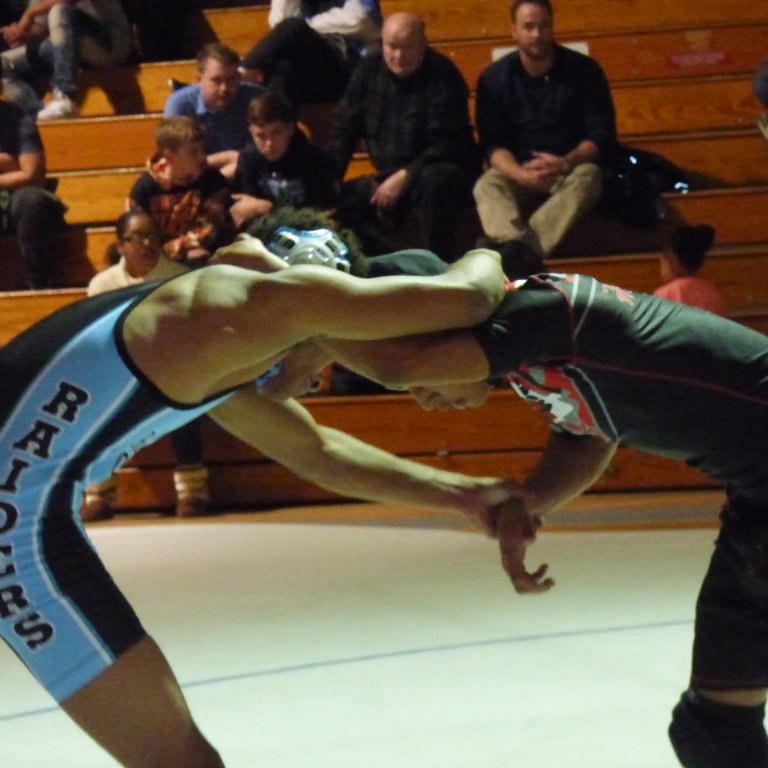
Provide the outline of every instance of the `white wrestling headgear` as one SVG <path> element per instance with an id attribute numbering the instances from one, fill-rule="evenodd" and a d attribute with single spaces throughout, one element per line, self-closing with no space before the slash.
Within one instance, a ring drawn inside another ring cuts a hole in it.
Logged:
<path id="1" fill-rule="evenodd" d="M 276 229 L 265 243 L 267 249 L 291 265 L 299 264 L 325 266 L 349 273 L 351 266 L 349 258 L 349 249 L 335 232 L 326 228 L 311 230 L 301 230 L 285 226 L 281 226 Z"/>

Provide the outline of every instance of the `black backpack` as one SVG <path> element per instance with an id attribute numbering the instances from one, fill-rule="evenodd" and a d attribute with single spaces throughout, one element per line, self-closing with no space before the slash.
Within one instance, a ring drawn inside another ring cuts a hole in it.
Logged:
<path id="1" fill-rule="evenodd" d="M 654 229 L 664 217 L 663 192 L 687 192 L 690 184 L 688 176 L 683 170 L 659 154 L 623 145 L 618 143 L 602 163 L 603 173 L 603 190 L 597 209 L 606 216 L 638 229 Z"/>

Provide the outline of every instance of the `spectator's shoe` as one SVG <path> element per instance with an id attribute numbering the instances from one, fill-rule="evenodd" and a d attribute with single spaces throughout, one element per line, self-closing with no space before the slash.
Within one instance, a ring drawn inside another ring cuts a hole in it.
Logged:
<path id="1" fill-rule="evenodd" d="M 477 239 L 476 248 L 486 248 L 497 251 L 502 256 L 502 268 L 508 279 L 512 280 L 524 278 L 532 274 L 545 272 L 546 268 L 542 255 L 522 239 L 499 242 L 494 241 L 486 237 L 482 236 Z"/>
<path id="2" fill-rule="evenodd" d="M 763 114 L 758 117 L 757 121 L 757 125 L 762 135 L 767 142 L 768 140 L 768 114 Z"/>
<path id="3" fill-rule="evenodd" d="M 205 516 L 208 512 L 210 495 L 208 488 L 208 470 L 203 464 L 178 466 L 174 471 L 174 485 L 177 499 L 176 510 L 177 517 L 184 518 Z"/>
<path id="4" fill-rule="evenodd" d="M 37 113 L 37 119 L 42 121 L 49 120 L 63 119 L 77 116 L 78 112 L 77 107 L 69 96 L 57 90 L 54 90 L 52 99 Z"/>
<path id="5" fill-rule="evenodd" d="M 202 517 L 209 514 L 209 499 L 197 496 L 187 496 L 178 499 L 176 506 L 176 516 L 180 518 L 185 518 Z"/>
<path id="6" fill-rule="evenodd" d="M 167 80 L 167 84 L 170 91 L 173 92 L 185 87 L 188 84 L 172 77 Z"/>
<path id="7" fill-rule="evenodd" d="M 84 523 L 110 519 L 114 516 L 114 509 L 108 502 L 101 499 L 91 499 L 82 504 L 80 514 Z"/>

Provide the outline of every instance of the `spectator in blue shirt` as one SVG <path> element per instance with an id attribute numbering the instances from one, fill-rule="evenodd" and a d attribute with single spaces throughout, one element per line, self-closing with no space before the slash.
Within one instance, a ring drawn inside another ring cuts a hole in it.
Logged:
<path id="1" fill-rule="evenodd" d="M 205 131 L 205 149 L 209 164 L 231 179 L 234 175 L 240 150 L 252 143 L 247 116 L 248 105 L 253 98 L 265 90 L 262 85 L 241 82 L 239 69 L 240 59 L 235 51 L 220 43 L 211 43 L 203 47 L 198 54 L 198 83 L 185 86 L 173 92 L 165 102 L 164 117 L 185 116 L 194 117 L 201 123 Z"/>

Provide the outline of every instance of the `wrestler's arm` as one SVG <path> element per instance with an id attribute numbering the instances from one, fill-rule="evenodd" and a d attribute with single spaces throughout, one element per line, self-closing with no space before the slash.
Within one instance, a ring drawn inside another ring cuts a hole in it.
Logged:
<path id="1" fill-rule="evenodd" d="M 495 513 L 496 532 L 499 542 L 503 566 L 518 593 L 534 593 L 546 591 L 554 585 L 554 581 L 546 576 L 548 566 L 542 565 L 531 573 L 526 569 L 524 561 L 527 548 L 533 541 L 543 515 L 561 506 L 580 495 L 597 481 L 608 466 L 617 449 L 617 444 L 591 436 L 576 437 L 551 432 L 540 459 L 524 483 L 525 502 L 513 498 Z"/>
<path id="2" fill-rule="evenodd" d="M 353 277 L 341 272 L 325 268 L 299 265 L 271 275 L 273 304 L 282 306 L 281 322 L 296 342 L 315 336 L 363 340 L 368 340 L 475 325 L 488 317 L 503 298 L 505 279 L 500 267 L 498 254 L 492 251 L 476 250 L 468 253 L 441 275 L 425 277 L 382 277 L 374 280 Z M 267 289 L 259 285 L 253 301 L 263 306 Z"/>
<path id="3" fill-rule="evenodd" d="M 504 483 L 492 478 L 472 477 L 433 468 L 397 457 L 340 431 L 317 424 L 309 412 L 295 400 L 278 402 L 262 397 L 254 387 L 248 387 L 241 390 L 210 412 L 210 416 L 228 432 L 291 470 L 301 477 L 345 496 L 381 502 L 464 512 L 487 528 L 490 508 L 505 501 L 518 491 L 516 483 Z"/>
<path id="4" fill-rule="evenodd" d="M 327 352 L 329 357 L 356 372 L 391 389 L 403 389 L 413 385 L 433 385 L 482 381 L 489 379 L 490 371 L 487 357 L 472 332 L 463 330 L 450 330 L 442 332 L 429 333 L 365 342 L 350 341 L 335 339 L 318 339 L 317 343 Z"/>

